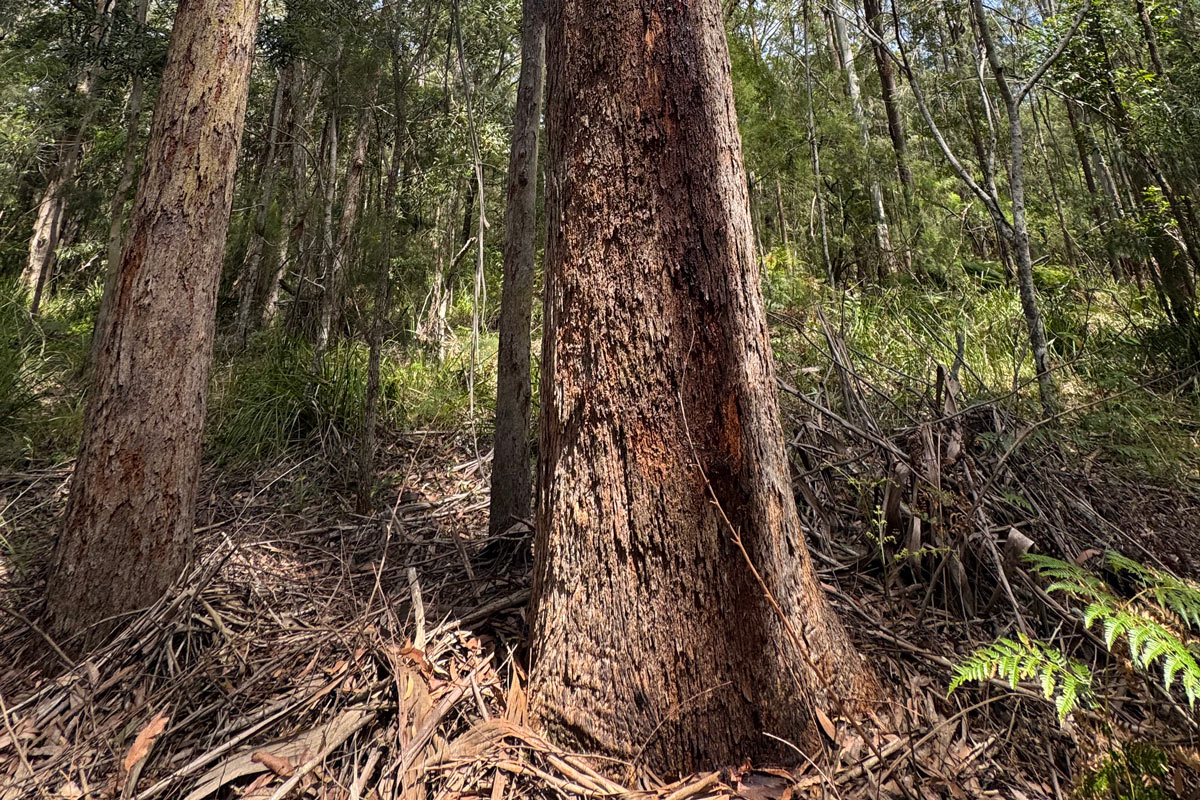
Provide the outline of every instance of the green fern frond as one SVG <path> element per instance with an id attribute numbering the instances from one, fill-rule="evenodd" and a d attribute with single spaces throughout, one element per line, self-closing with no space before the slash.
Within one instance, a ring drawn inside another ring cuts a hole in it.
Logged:
<path id="1" fill-rule="evenodd" d="M 1036 574 L 1052 581 L 1045 591 L 1049 593 L 1062 592 L 1073 596 L 1095 600 L 1109 595 L 1108 587 L 1102 580 L 1090 572 L 1074 564 L 1044 555 L 1029 553 L 1023 557 Z"/>
<path id="2" fill-rule="evenodd" d="M 1060 720 L 1066 717 L 1090 691 L 1091 675 L 1086 666 L 1070 659 L 1048 645 L 1019 634 L 1017 640 L 1003 638 L 977 649 L 956 667 L 949 688 L 950 694 L 967 682 L 977 682 L 999 677 L 1008 681 L 1014 689 L 1023 680 L 1036 680 L 1040 685 L 1045 699 L 1054 701 Z"/>
<path id="3" fill-rule="evenodd" d="M 1188 626 L 1200 628 L 1200 586 L 1160 570 L 1145 566 L 1118 553 L 1109 551 L 1106 555 L 1106 560 L 1115 571 L 1129 575 L 1160 606 L 1176 615 Z"/>
<path id="4" fill-rule="evenodd" d="M 1102 622 L 1105 644 L 1111 652 L 1117 640 L 1124 637 L 1128 646 L 1130 657 L 1136 667 L 1145 672 L 1150 672 L 1160 661 L 1164 680 L 1163 685 L 1168 691 L 1177 683 L 1183 690 L 1192 708 L 1200 694 L 1200 665 L 1186 643 L 1170 630 L 1155 619 L 1131 609 L 1128 605 L 1119 608 L 1093 604 L 1085 615 L 1089 627 L 1096 622 Z"/>

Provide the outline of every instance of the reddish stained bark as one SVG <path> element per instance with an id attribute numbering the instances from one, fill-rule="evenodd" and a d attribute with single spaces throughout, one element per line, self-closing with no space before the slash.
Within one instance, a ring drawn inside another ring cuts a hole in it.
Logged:
<path id="1" fill-rule="evenodd" d="M 676 772 L 756 758 L 788 758 L 764 730 L 803 745 L 813 743 L 812 709 L 835 710 L 834 694 L 853 711 L 879 697 L 879 688 L 832 613 L 813 573 L 791 492 L 733 100 L 721 5 L 717 0 L 613 0 L 607 3 L 561 0 L 550 4 L 547 35 L 549 231 L 543 344 L 531 694 L 533 715 L 560 741 Z M 734 539 L 735 531 L 783 612 L 775 613 Z"/>

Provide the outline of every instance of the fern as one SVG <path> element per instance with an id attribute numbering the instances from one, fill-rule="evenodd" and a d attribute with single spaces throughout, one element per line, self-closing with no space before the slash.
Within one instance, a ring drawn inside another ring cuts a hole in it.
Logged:
<path id="1" fill-rule="evenodd" d="M 1130 610 L 1127 605 L 1114 607 L 1100 603 L 1092 603 L 1085 612 L 1085 624 L 1090 627 L 1097 622 L 1102 623 L 1104 641 L 1109 650 L 1113 651 L 1117 641 L 1123 637 L 1128 645 L 1131 661 L 1142 671 L 1148 673 L 1159 665 L 1162 673 L 1163 687 L 1169 691 L 1176 682 L 1183 690 L 1192 709 L 1200 695 L 1200 667 L 1188 646 L 1173 632 L 1149 616 Z"/>
<path id="2" fill-rule="evenodd" d="M 1200 628 L 1200 586 L 1165 572 L 1145 566 L 1115 552 L 1110 552 L 1105 556 L 1109 564 L 1115 571 L 1127 574 L 1140 585 L 1145 593 L 1152 597 L 1157 605 L 1173 613 L 1186 625 L 1195 628 Z"/>
<path id="3" fill-rule="evenodd" d="M 977 682 L 999 677 L 1008 680 L 1013 689 L 1022 680 L 1035 680 L 1040 684 L 1044 699 L 1053 700 L 1061 721 L 1091 692 L 1091 674 L 1085 665 L 1067 658 L 1060 651 L 1020 633 L 1017 640 L 1001 638 L 976 650 L 955 668 L 954 675 L 949 687 L 950 694 L 969 681 Z"/>
<path id="4" fill-rule="evenodd" d="M 1049 592 L 1062 591 L 1077 597 L 1096 599 L 1110 594 L 1107 585 L 1099 578 L 1089 571 L 1068 562 L 1042 555 L 1027 553 L 1024 558 L 1032 567 L 1035 573 L 1052 581 L 1045 591 Z"/>
<path id="5" fill-rule="evenodd" d="M 1109 652 L 1115 652 L 1119 642 L 1125 642 L 1131 663 L 1144 674 L 1161 673 L 1163 689 L 1181 688 L 1193 710 L 1200 695 L 1200 669 L 1195 652 L 1196 642 L 1185 637 L 1188 627 L 1200 628 L 1200 586 L 1111 552 L 1105 555 L 1111 569 L 1130 578 L 1140 589 L 1132 600 L 1121 599 L 1103 579 L 1082 567 L 1047 556 L 1031 554 L 1025 556 L 1036 574 L 1050 581 L 1047 591 L 1062 593 L 1084 602 L 1082 620 L 1086 629 L 1098 629 Z M 982 681 L 998 677 L 1007 679 L 1014 688 L 1021 680 L 1038 680 L 1046 700 L 1052 700 L 1061 721 L 1091 692 L 1091 672 L 1082 664 L 1068 658 L 1049 645 L 1020 634 L 1017 640 L 1002 638 L 973 652 L 955 668 L 949 689 L 951 693 L 969 681 Z"/>
<path id="6" fill-rule="evenodd" d="M 1045 556 L 1025 556 L 1038 574 L 1053 581 L 1046 591 L 1064 593 L 1088 602 L 1082 614 L 1084 626 L 1089 629 L 1098 625 L 1107 649 L 1112 653 L 1120 639 L 1126 641 L 1132 663 L 1146 674 L 1161 669 L 1164 689 L 1170 691 L 1176 683 L 1182 688 L 1192 709 L 1200 695 L 1200 667 L 1191 649 L 1181 636 L 1158 620 L 1155 613 L 1173 615 L 1187 625 L 1200 626 L 1200 587 L 1169 574 L 1143 565 L 1114 552 L 1108 552 L 1106 562 L 1117 572 L 1125 574 L 1141 587 L 1138 598 L 1128 601 L 1118 598 L 1103 580 L 1078 566 Z M 1139 598 L 1153 602 L 1140 602 Z"/>

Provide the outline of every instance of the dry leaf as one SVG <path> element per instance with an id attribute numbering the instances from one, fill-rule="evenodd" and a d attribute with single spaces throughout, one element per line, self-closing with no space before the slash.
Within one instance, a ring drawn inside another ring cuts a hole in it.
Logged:
<path id="1" fill-rule="evenodd" d="M 165 729 L 169 721 L 169 717 L 164 713 L 160 713 L 139 732 L 123 761 L 123 772 L 128 773 L 133 766 L 147 757 L 155 740 Z"/>
<path id="2" fill-rule="evenodd" d="M 78 800 L 84 797 L 84 792 L 75 781 L 68 781 L 57 791 L 57 796 L 63 800 Z"/>
<path id="3" fill-rule="evenodd" d="M 837 731 L 836 727 L 830 718 L 822 711 L 819 709 L 814 709 L 817 720 L 824 733 L 832 743 L 837 743 Z"/>
<path id="4" fill-rule="evenodd" d="M 285 778 L 290 777 L 295 773 L 295 768 L 287 758 L 280 757 L 264 751 L 255 751 L 251 757 L 251 761 L 265 766 L 277 775 Z"/>

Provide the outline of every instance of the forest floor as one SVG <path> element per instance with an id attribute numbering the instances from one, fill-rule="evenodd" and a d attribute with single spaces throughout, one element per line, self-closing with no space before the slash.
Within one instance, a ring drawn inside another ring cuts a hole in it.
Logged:
<path id="1" fill-rule="evenodd" d="M 895 699 L 895 721 L 866 727 L 841 719 L 818 719 L 824 747 L 791 765 L 741 763 L 706 775 L 656 775 L 644 765 L 562 751 L 530 728 L 523 689 L 531 547 L 528 530 L 486 535 L 488 454 L 462 430 L 393 434 L 382 449 L 376 512 L 356 516 L 350 482 L 341 480 L 328 455 L 275 457 L 253 468 L 209 465 L 202 481 L 195 568 L 164 601 L 129 618 L 109 644 L 73 660 L 35 626 L 49 544 L 63 506 L 70 464 L 0 476 L 1 533 L 22 546 L 5 548 L 0 628 L 0 797 L 226 800 L 233 798 L 594 798 L 633 796 L 663 800 L 827 798 L 1063 798 L 1094 784 L 1127 742 L 1152 742 L 1169 766 L 1159 774 L 1134 776 L 1155 797 L 1196 796 L 1200 782 L 1197 721 L 1184 702 L 1134 674 L 1018 557 L 1026 548 L 1090 567 L 1109 549 L 1191 579 L 1200 577 L 1200 491 L 1192 481 L 1166 483 L 1077 448 L 1050 423 L 1032 423 L 1003 402 L 968 402 L 945 372 L 931 384 L 923 414 L 910 426 L 880 420 L 842 341 L 830 337 L 827 364 L 791 374 L 783 359 L 783 405 L 798 501 L 820 577 L 839 614 Z M 957 664 L 977 646 L 1029 630 L 1094 669 L 1102 704 L 1077 709 L 1061 722 L 1035 682 L 984 681 L 947 694 Z M 787 380 L 806 380 L 815 391 L 793 389 Z"/>

